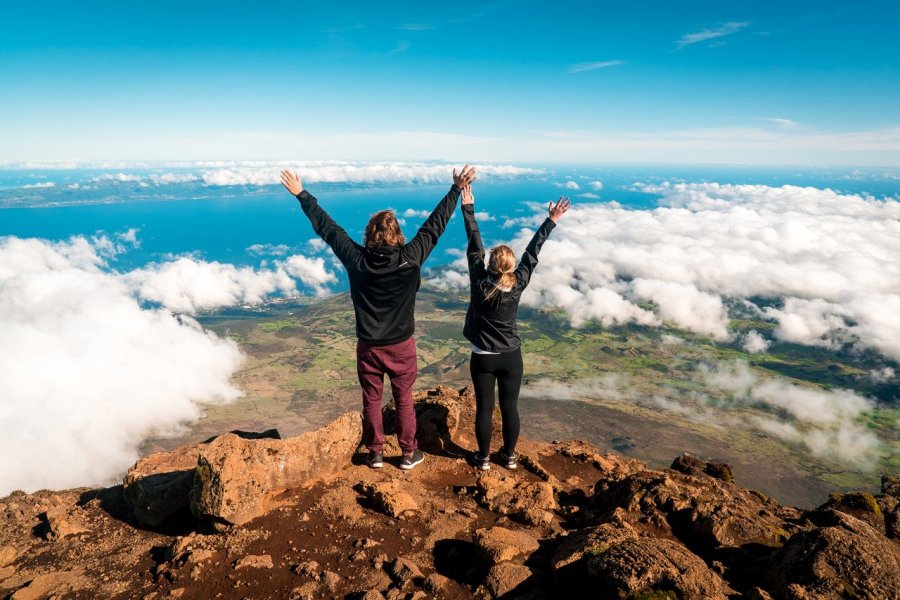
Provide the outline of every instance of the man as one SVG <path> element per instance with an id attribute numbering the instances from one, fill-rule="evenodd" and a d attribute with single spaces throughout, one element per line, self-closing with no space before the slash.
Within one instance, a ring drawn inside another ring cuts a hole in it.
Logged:
<path id="1" fill-rule="evenodd" d="M 384 436 L 381 407 L 384 374 L 389 376 L 396 407 L 396 433 L 403 454 L 399 468 L 409 471 L 424 460 L 424 454 L 417 448 L 415 415 L 412 398 L 412 388 L 417 376 L 416 348 L 413 337 L 415 296 L 419 288 L 422 265 L 436 245 L 455 209 L 461 190 L 476 179 L 475 169 L 467 164 L 459 173 L 453 169 L 453 185 L 409 243 L 405 241 L 393 210 L 383 210 L 372 216 L 366 228 L 363 245 L 357 244 L 318 204 L 317 199 L 306 191 L 297 175 L 286 170 L 281 173 L 282 184 L 291 194 L 296 196 L 316 232 L 332 249 L 348 273 L 356 321 L 357 347 L 357 369 L 363 397 L 363 441 L 369 451 L 366 462 L 370 468 L 382 468 Z"/>

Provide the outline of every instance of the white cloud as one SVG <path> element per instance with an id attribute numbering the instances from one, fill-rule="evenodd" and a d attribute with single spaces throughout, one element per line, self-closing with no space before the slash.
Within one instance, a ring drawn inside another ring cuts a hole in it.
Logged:
<path id="1" fill-rule="evenodd" d="M 747 352 L 753 354 L 763 353 L 767 351 L 771 343 L 763 337 L 760 333 L 755 330 L 750 330 L 744 337 L 742 348 Z"/>
<path id="2" fill-rule="evenodd" d="M 799 126 L 798 122 L 790 119 L 775 117 L 771 117 L 766 119 L 767 120 L 781 127 L 788 128 Z"/>
<path id="3" fill-rule="evenodd" d="M 27 184 L 23 186 L 22 185 L 23 189 L 44 189 L 53 188 L 57 185 L 53 182 L 47 182 L 42 182 L 31 184 Z"/>
<path id="4" fill-rule="evenodd" d="M 680 49 L 686 46 L 734 34 L 744 29 L 751 24 L 748 22 L 727 22 L 715 28 L 704 29 L 698 32 L 686 34 L 679 39 L 677 43 L 677 48 Z"/>
<path id="5" fill-rule="evenodd" d="M 608 60 L 606 61 L 602 61 L 584 62 L 571 65 L 567 70 L 568 74 L 573 74 L 607 68 L 622 65 L 625 63 L 620 60 Z"/>
<path id="6" fill-rule="evenodd" d="M 885 367 L 880 369 L 874 369 L 869 372 L 871 380 L 877 383 L 885 383 L 895 379 L 896 373 L 894 369 L 890 367 Z"/>
<path id="7" fill-rule="evenodd" d="M 570 190 L 578 190 L 581 188 L 577 182 L 571 180 L 567 180 L 569 181 L 556 183 L 554 185 L 558 187 Z"/>
<path id="8" fill-rule="evenodd" d="M 641 189 L 662 194 L 661 206 L 653 210 L 630 210 L 614 204 L 574 205 L 546 243 L 534 277 L 522 300 L 529 306 L 558 306 L 564 308 L 575 325 L 593 318 L 602 323 L 639 323 L 654 325 L 664 320 L 717 339 L 726 339 L 727 315 L 723 298 L 741 299 L 750 307 L 752 298 L 768 298 L 767 308 L 756 308 L 761 317 L 775 321 L 774 337 L 783 341 L 832 347 L 845 342 L 877 350 L 893 360 L 900 360 L 900 202 L 813 188 L 707 184 L 669 184 Z M 508 225 L 538 225 L 543 219 L 543 207 L 534 206 L 536 217 L 508 220 Z M 509 243 L 521 253 L 534 229 L 520 230 Z M 652 311 L 637 304 L 645 299 L 655 303 Z"/>
<path id="9" fill-rule="evenodd" d="M 719 340 L 726 340 L 729 336 L 727 329 L 728 319 L 722 300 L 718 295 L 698 290 L 694 285 L 654 279 L 637 278 L 632 283 L 632 290 L 635 298 L 653 301 L 657 306 L 657 313 L 661 319 L 672 322 L 682 328 L 698 332 Z"/>
<path id="10" fill-rule="evenodd" d="M 530 382 L 521 389 L 521 396 L 527 398 L 552 398 L 556 400 L 601 399 L 607 400 L 620 401 L 634 398 L 633 388 L 624 376 L 612 373 L 593 378 L 587 378 L 574 383 L 566 383 L 546 378 L 541 378 Z"/>
<path id="11" fill-rule="evenodd" d="M 595 180 L 590 182 L 589 183 L 590 188 L 596 191 L 600 191 L 603 187 L 603 183 L 599 180 Z"/>
<path id="12" fill-rule="evenodd" d="M 291 248 L 285 244 L 274 244 L 266 243 L 264 244 L 254 244 L 246 248 L 246 251 L 251 254 L 258 255 L 283 256 L 290 252 Z"/>
<path id="13" fill-rule="evenodd" d="M 287 295 L 296 295 L 296 284 L 284 270 L 260 270 L 215 262 L 208 262 L 186 257 L 181 257 L 172 261 L 152 265 L 126 273 L 122 278 L 144 300 L 155 302 L 173 311 L 189 313 L 226 306 L 259 303 L 271 294 L 280 293 Z"/>
<path id="14" fill-rule="evenodd" d="M 240 394 L 228 381 L 243 359 L 235 343 L 205 331 L 189 317 L 174 317 L 169 311 L 143 309 L 124 280 L 108 268 L 94 243 L 82 237 L 59 243 L 7 237 L 0 239 L 0 373 L 0 454 L 16 460 L 0 460 L 0 496 L 14 489 L 62 488 L 94 484 L 106 484 L 121 476 L 137 457 L 140 443 L 149 436 L 176 432 L 182 423 L 199 418 L 203 404 L 231 401 Z"/>
<path id="15" fill-rule="evenodd" d="M 238 165 L 201 171 L 200 177 L 206 185 L 215 186 L 242 185 L 273 185 L 279 183 L 281 170 L 286 168 L 296 171 L 306 185 L 320 183 L 438 183 L 445 182 L 449 186 L 452 182 L 452 169 L 461 165 L 441 163 L 415 163 L 405 162 L 383 163 L 351 163 L 335 161 L 302 163 L 294 162 L 264 163 L 260 165 Z M 476 165 L 480 178 L 507 178 L 541 174 L 541 170 L 510 165 Z"/>
<path id="16" fill-rule="evenodd" d="M 146 170 L 150 165 L 146 163 L 117 163 L 123 170 L 116 173 L 106 173 L 89 178 L 86 182 L 69 184 L 73 190 L 85 184 L 136 184 L 143 187 L 191 183 L 200 183 L 207 186 L 265 186 L 279 184 L 281 170 L 289 169 L 298 173 L 305 184 L 330 183 L 374 184 L 409 183 L 452 183 L 452 170 L 462 165 L 443 162 L 359 162 L 337 161 L 199 161 L 167 163 L 162 166 L 180 170 L 177 172 L 129 172 L 129 169 Z M 476 166 L 481 179 L 497 178 L 501 179 L 540 175 L 543 170 L 504 164 L 485 164 Z M 103 163 L 68 164 L 46 163 L 41 168 L 71 169 L 89 165 L 98 168 Z M 49 188 L 56 184 L 48 182 L 23 186 L 27 188 Z M 9 163 L 14 167 L 24 169 L 23 165 Z M 151 165 L 156 170 L 161 165 Z"/>
<path id="17" fill-rule="evenodd" d="M 487 221 L 494 221 L 497 219 L 491 215 L 487 212 L 483 211 L 479 211 L 474 213 L 477 220 L 482 222 Z"/>
<path id="18" fill-rule="evenodd" d="M 409 208 L 402 213 L 404 217 L 409 218 L 426 218 L 432 213 L 427 210 L 420 210 Z"/>
<path id="19" fill-rule="evenodd" d="M 137 237 L 137 233 L 139 232 L 139 228 L 130 228 L 124 232 L 117 234 L 116 237 L 123 242 L 127 243 L 136 248 L 140 246 L 140 243 Z"/>
<path id="20" fill-rule="evenodd" d="M 313 289 L 316 295 L 322 296 L 328 293 L 327 285 L 336 283 L 337 279 L 334 273 L 326 269 L 324 259 L 319 257 L 311 258 L 301 255 L 292 255 L 282 262 L 277 263 L 279 267 L 279 271 L 282 270 L 292 277 L 300 280 L 307 286 Z"/>
<path id="21" fill-rule="evenodd" d="M 135 461 L 140 443 L 149 436 L 170 434 L 201 415 L 203 404 L 231 401 L 240 394 L 228 381 L 244 359 L 236 344 L 203 330 L 191 317 L 172 314 L 261 301 L 274 294 L 297 295 L 296 278 L 317 294 L 324 294 L 337 277 L 325 267 L 325 258 L 293 255 L 274 262 L 271 268 L 239 267 L 185 256 L 120 274 L 106 263 L 111 257 L 139 244 L 136 228 L 113 236 L 75 237 L 59 244 L 37 239 L 0 237 L 0 382 L 0 455 L 19 457 L 14 461 L 0 461 L 0 496 L 14 489 L 59 488 L 110 482 Z M 157 309 L 146 307 L 147 302 L 161 306 Z"/>
<path id="22" fill-rule="evenodd" d="M 756 416 L 753 423 L 761 429 L 786 441 L 803 443 L 813 455 L 869 468 L 874 464 L 882 445 L 875 434 L 858 422 L 859 417 L 873 408 L 873 402 L 849 390 L 838 389 L 827 391 L 812 387 L 801 387 L 780 378 L 761 379 L 744 361 L 702 368 L 707 383 L 713 387 L 730 392 L 738 406 L 742 405 L 759 406 L 770 412 L 783 413 L 784 417 L 779 419 L 768 416 Z"/>
<path id="23" fill-rule="evenodd" d="M 600 196 L 594 193 L 588 192 L 577 195 L 580 197 L 593 200 L 598 198 L 599 200 Z"/>

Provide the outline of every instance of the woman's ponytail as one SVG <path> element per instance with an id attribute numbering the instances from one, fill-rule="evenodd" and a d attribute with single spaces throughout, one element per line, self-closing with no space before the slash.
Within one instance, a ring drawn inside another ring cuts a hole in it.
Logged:
<path id="1" fill-rule="evenodd" d="M 485 297 L 489 300 L 501 291 L 507 291 L 512 289 L 517 281 L 514 273 L 515 267 L 515 257 L 511 249 L 505 245 L 498 245 L 491 250 L 488 267 L 490 288 Z"/>

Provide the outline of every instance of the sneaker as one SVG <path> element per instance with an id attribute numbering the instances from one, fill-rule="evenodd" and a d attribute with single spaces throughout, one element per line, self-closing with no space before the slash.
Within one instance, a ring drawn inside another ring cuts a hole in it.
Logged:
<path id="1" fill-rule="evenodd" d="M 383 467 L 383 453 L 381 452 L 370 451 L 366 457 L 365 462 L 370 468 L 377 469 Z"/>
<path id="2" fill-rule="evenodd" d="M 417 449 L 410 453 L 404 453 L 399 467 L 404 470 L 410 470 L 424 461 L 424 453 L 420 450 Z"/>
<path id="3" fill-rule="evenodd" d="M 490 470 L 490 456 L 483 456 L 476 452 L 473 456 L 473 458 L 476 468 L 485 471 Z"/>
<path id="4" fill-rule="evenodd" d="M 514 452 L 510 454 L 506 453 L 505 449 L 501 449 L 499 453 L 499 457 L 501 462 L 506 468 L 511 469 L 517 469 L 517 458 Z"/>

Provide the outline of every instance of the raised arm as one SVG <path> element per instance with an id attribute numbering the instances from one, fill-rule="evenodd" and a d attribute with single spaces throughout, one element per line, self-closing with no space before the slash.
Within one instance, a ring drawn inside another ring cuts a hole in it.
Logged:
<path id="1" fill-rule="evenodd" d="M 525 251 L 515 272 L 517 288 L 521 290 L 527 286 L 532 274 L 538 263 L 538 255 L 543 244 L 549 236 L 558 221 L 571 205 L 568 198 L 561 197 L 555 204 L 551 202 L 548 207 L 549 216 L 537 230 Z"/>
<path id="2" fill-rule="evenodd" d="M 301 179 L 294 173 L 286 170 L 281 172 L 281 181 L 285 188 L 293 195 L 297 197 L 303 211 L 309 219 L 316 233 L 331 247 L 335 254 L 343 264 L 352 261 L 359 252 L 358 246 L 354 243 L 345 230 L 341 227 L 330 217 L 326 211 L 319 206 L 316 198 L 303 189 Z"/>
<path id="3" fill-rule="evenodd" d="M 467 240 L 467 249 L 466 253 L 469 273 L 472 280 L 486 278 L 486 271 L 484 263 L 485 254 L 474 210 L 474 197 L 471 190 L 471 186 L 466 186 L 462 191 L 462 211 Z"/>
<path id="4" fill-rule="evenodd" d="M 446 196 L 441 200 L 411 241 L 406 245 L 407 257 L 418 265 L 422 265 L 436 245 L 455 209 L 462 188 L 476 180 L 475 169 L 467 164 L 459 174 L 454 168 L 453 173 L 454 182 Z"/>

